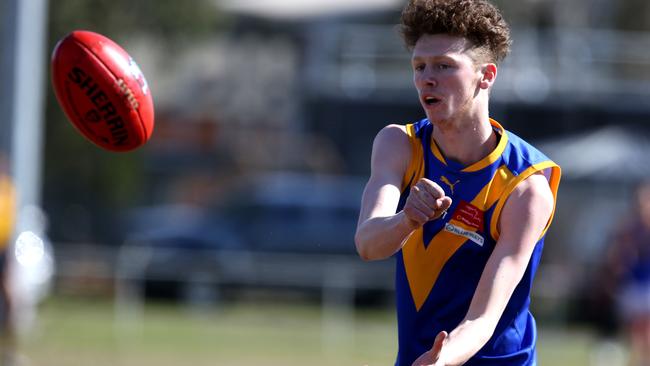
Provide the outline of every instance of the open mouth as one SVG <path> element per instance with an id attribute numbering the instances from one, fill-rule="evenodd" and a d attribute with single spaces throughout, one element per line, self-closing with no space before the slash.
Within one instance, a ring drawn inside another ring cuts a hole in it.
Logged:
<path id="1" fill-rule="evenodd" d="M 435 97 L 429 96 L 424 98 L 424 103 L 427 105 L 432 105 L 436 104 L 440 102 L 440 99 Z"/>

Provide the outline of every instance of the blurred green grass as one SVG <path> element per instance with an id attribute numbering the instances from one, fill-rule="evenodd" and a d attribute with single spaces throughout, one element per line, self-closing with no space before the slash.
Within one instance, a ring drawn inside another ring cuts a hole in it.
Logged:
<path id="1" fill-rule="evenodd" d="M 21 351 L 32 365 L 63 366 L 130 366 L 225 365 L 229 366 L 268 365 L 393 365 L 396 348 L 395 318 L 392 309 L 378 310 L 359 310 L 349 314 L 345 310 L 329 309 L 323 313 L 318 305 L 299 303 L 278 303 L 258 302 L 230 303 L 217 307 L 197 309 L 171 304 L 149 303 L 138 311 L 136 307 L 125 313 L 116 312 L 112 302 L 102 299 L 58 298 L 50 299 L 41 306 L 38 323 L 21 344 Z M 589 365 L 589 351 L 595 340 L 588 332 L 544 329 L 539 333 L 539 365 Z"/>

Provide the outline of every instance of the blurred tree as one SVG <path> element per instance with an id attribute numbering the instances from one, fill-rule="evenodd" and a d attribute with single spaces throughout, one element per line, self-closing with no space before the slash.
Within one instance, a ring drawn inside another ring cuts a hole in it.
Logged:
<path id="1" fill-rule="evenodd" d="M 44 205 L 51 219 L 50 234 L 54 241 L 89 241 L 110 242 L 118 238 L 117 218 L 123 209 L 138 203 L 147 190 L 142 172 L 143 149 L 129 153 L 110 153 L 97 148 L 82 137 L 66 119 L 54 96 L 50 85 L 48 92 L 46 118 L 44 180 Z M 128 40 L 135 36 L 144 36 L 164 46 L 173 58 L 174 49 L 180 45 L 197 39 L 214 36 L 227 25 L 228 19 L 208 0 L 190 0 L 186 1 L 166 0 L 59 0 L 50 2 L 49 33 L 48 48 L 52 50 L 57 41 L 75 29 L 86 29 L 106 35 L 127 49 Z"/>
<path id="2" fill-rule="evenodd" d="M 623 30 L 636 31 L 641 31 L 650 32 L 650 2 L 646 0 L 627 0 L 617 2 L 619 9 L 617 16 L 616 23 L 617 27 Z"/>
<path id="3" fill-rule="evenodd" d="M 194 36 L 206 36 L 226 24 L 226 19 L 220 11 L 209 0 L 190 0 L 186 1 L 168 0 L 141 0 L 137 1 L 123 0 L 61 0 L 51 3 L 50 16 L 50 32 L 56 39 L 74 29 L 89 29 L 100 33 L 109 34 L 117 41 L 121 37 L 135 33 L 146 33 L 161 37 L 164 41 L 175 40 L 185 40 Z"/>

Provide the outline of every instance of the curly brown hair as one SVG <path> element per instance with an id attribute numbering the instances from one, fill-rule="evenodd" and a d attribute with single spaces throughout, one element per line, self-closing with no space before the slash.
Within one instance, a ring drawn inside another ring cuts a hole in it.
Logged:
<path id="1" fill-rule="evenodd" d="M 446 34 L 465 38 L 473 44 L 473 48 L 486 56 L 488 61 L 496 63 L 502 61 L 510 51 L 511 40 L 509 27 L 498 8 L 485 0 L 409 0 L 401 15 L 401 25 L 400 30 L 407 48 L 412 49 L 421 36 L 427 34 Z"/>

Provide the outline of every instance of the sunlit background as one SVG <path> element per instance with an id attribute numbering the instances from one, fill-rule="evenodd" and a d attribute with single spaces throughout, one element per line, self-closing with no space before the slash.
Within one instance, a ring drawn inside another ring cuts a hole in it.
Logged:
<path id="1" fill-rule="evenodd" d="M 409 56 L 395 29 L 404 0 L 0 0 L 0 154 L 6 158 L 17 192 L 17 221 L 11 247 L 11 289 L 14 294 L 18 335 L 16 365 L 78 366 L 95 365 L 392 365 L 396 351 L 396 329 L 393 300 L 393 261 L 364 263 L 355 255 L 353 239 L 361 194 L 368 172 L 373 135 L 386 124 L 410 122 L 423 117 L 411 79 Z M 626 365 L 630 348 L 614 303 L 603 288 L 603 261 L 615 229 L 625 214 L 631 212 L 634 186 L 650 176 L 650 5 L 648 0 L 495 0 L 513 28 L 513 52 L 501 66 L 491 100 L 491 116 L 544 151 L 564 168 L 557 210 L 534 289 L 532 306 L 539 328 L 539 365 Z M 55 42 L 77 28 L 102 33 L 124 47 L 144 71 L 155 101 L 155 132 L 146 146 L 132 153 L 109 153 L 94 146 L 75 131 L 56 102 L 50 82 L 49 59 Z"/>

